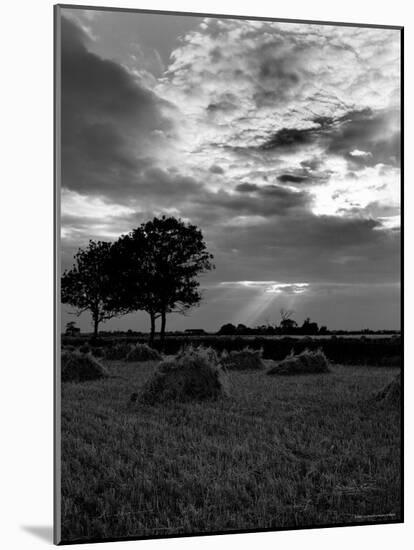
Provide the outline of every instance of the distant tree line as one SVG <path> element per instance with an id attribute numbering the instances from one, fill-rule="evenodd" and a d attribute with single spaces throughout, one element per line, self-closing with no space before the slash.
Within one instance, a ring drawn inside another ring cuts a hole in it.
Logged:
<path id="1" fill-rule="evenodd" d="M 319 327 L 316 322 L 311 322 L 308 317 L 301 326 L 295 324 L 289 325 L 286 323 L 278 325 L 262 325 L 254 327 L 248 327 L 243 324 L 236 325 L 229 323 L 223 325 L 216 334 L 223 335 L 304 335 L 326 335 L 331 333 L 325 326 Z"/>
<path id="2" fill-rule="evenodd" d="M 219 335 L 235 335 L 239 336 L 248 335 L 307 335 L 311 336 L 322 335 L 391 335 L 399 334 L 400 330 L 372 330 L 367 328 L 358 330 L 330 330 L 324 325 L 318 327 L 318 323 L 314 322 L 307 316 L 301 326 L 289 316 L 294 312 L 286 312 L 281 309 L 281 314 L 282 318 L 279 324 L 266 324 L 253 327 L 249 327 L 243 324 L 237 324 L 227 323 L 221 326 L 217 333 Z"/>
<path id="3" fill-rule="evenodd" d="M 281 320 L 279 325 L 275 324 L 273 325 L 269 323 L 251 328 L 243 324 L 235 325 L 231 323 L 224 324 L 219 330 L 217 334 L 222 335 L 323 335 L 330 334 L 326 326 L 319 327 L 317 323 L 312 321 L 308 316 L 304 321 L 301 326 L 292 318 L 293 311 L 282 309 L 280 310 Z"/>
<path id="4" fill-rule="evenodd" d="M 150 318 L 150 343 L 154 341 L 156 319 L 161 320 L 160 337 L 162 343 L 165 337 L 167 315 L 171 313 L 185 314 L 191 307 L 198 305 L 202 297 L 197 276 L 214 268 L 212 261 L 213 257 L 208 251 L 201 231 L 195 226 L 173 217 L 162 216 L 142 224 L 127 235 L 122 235 L 116 242 L 90 241 L 88 247 L 78 250 L 73 267 L 63 273 L 61 281 L 61 297 L 62 303 L 71 305 L 79 315 L 86 311 L 90 312 L 93 325 L 93 336 L 97 338 L 100 324 L 108 319 L 137 311 L 146 311 Z M 73 324 L 68 330 L 74 331 Z"/>

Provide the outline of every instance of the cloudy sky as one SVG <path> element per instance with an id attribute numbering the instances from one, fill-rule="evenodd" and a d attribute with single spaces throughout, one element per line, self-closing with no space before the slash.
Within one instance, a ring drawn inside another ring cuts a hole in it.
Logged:
<path id="1" fill-rule="evenodd" d="M 171 331 L 194 327 L 216 330 L 225 322 L 256 324 L 279 321 L 281 307 L 293 310 L 298 323 L 308 316 L 329 328 L 399 328 L 400 306 L 400 35 L 398 30 L 160 15 L 104 11 L 63 9 L 61 22 L 62 68 L 62 268 L 70 267 L 74 253 L 91 239 L 113 240 L 155 215 L 170 214 L 199 225 L 215 258 L 216 270 L 201 278 L 205 301 L 188 316 L 170 315 L 168 326 Z M 140 313 L 109 321 L 103 328 L 148 330 L 147 315 Z M 90 319 L 86 314 L 78 320 L 83 330 L 90 330 Z M 63 323 L 74 319 L 63 305 Z"/>

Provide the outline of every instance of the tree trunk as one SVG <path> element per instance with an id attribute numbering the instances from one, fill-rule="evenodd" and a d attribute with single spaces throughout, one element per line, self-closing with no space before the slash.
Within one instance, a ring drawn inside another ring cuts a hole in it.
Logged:
<path id="1" fill-rule="evenodd" d="M 161 314 L 161 322 L 160 337 L 161 347 L 163 350 L 165 340 L 165 336 L 166 320 L 166 313 L 164 310 Z"/>
<path id="2" fill-rule="evenodd" d="M 151 312 L 150 311 L 150 315 L 151 325 L 150 332 L 149 345 L 152 346 L 154 341 L 155 331 L 155 314 Z"/>
<path id="3" fill-rule="evenodd" d="M 94 330 L 93 335 L 93 339 L 96 340 L 98 336 L 98 333 L 99 321 L 97 317 L 94 317 L 93 322 Z"/>

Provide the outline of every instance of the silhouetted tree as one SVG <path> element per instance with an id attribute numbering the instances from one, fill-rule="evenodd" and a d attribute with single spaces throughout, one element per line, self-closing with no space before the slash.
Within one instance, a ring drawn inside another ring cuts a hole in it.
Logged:
<path id="1" fill-rule="evenodd" d="M 294 312 L 293 310 L 286 310 L 283 308 L 281 308 L 280 311 L 281 321 L 290 320 Z"/>
<path id="2" fill-rule="evenodd" d="M 160 339 L 164 343 L 167 314 L 175 312 L 184 314 L 192 307 L 198 304 L 202 297 L 199 288 L 198 275 L 214 268 L 211 261 L 213 257 L 207 250 L 202 233 L 195 225 L 187 224 L 178 218 L 161 216 L 143 224 L 127 235 L 123 236 L 115 243 L 113 251 L 119 273 L 115 303 L 121 307 L 127 307 L 131 310 L 144 310 L 150 315 L 151 324 L 150 343 L 154 338 L 156 318 L 161 318 Z"/>
<path id="3" fill-rule="evenodd" d="M 237 330 L 236 326 L 231 323 L 227 323 L 227 324 L 222 325 L 218 332 L 218 334 L 227 335 L 232 335 L 236 334 Z"/>
<path id="4" fill-rule="evenodd" d="M 281 319 L 280 326 L 280 330 L 284 333 L 288 333 L 294 331 L 297 327 L 297 323 L 291 318 L 294 312 L 291 310 L 286 310 L 282 308 L 280 311 Z"/>
<path id="5" fill-rule="evenodd" d="M 150 345 L 154 340 L 156 320 L 160 317 L 161 306 L 158 294 L 158 283 L 156 279 L 156 274 L 153 269 L 151 258 L 148 253 L 149 244 L 144 233 L 139 228 L 131 233 L 120 237 L 114 244 L 111 250 L 111 265 L 113 269 L 111 276 L 112 283 L 111 296 L 111 302 L 118 306 L 126 309 L 130 312 L 137 311 L 146 311 L 150 317 Z"/>
<path id="6" fill-rule="evenodd" d="M 317 334 L 319 330 L 318 325 L 316 322 L 311 322 L 310 318 L 309 317 L 304 320 L 304 321 L 301 328 L 301 332 L 304 334 Z"/>
<path id="7" fill-rule="evenodd" d="M 288 319 L 283 319 L 280 324 L 280 326 L 283 332 L 286 333 L 291 332 L 292 330 L 297 328 L 297 322 L 292 319 L 286 318 Z"/>
<path id="8" fill-rule="evenodd" d="M 110 293 L 110 279 L 111 269 L 110 257 L 111 243 L 100 241 L 90 241 L 88 247 L 79 250 L 75 256 L 75 262 L 71 269 L 64 272 L 61 279 L 61 301 L 74 307 L 78 316 L 86 311 L 91 311 L 94 337 L 97 337 L 100 323 L 125 312 L 112 301 Z"/>

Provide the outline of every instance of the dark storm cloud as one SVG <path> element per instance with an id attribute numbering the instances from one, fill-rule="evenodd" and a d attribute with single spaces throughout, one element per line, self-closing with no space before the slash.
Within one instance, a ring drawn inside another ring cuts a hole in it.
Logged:
<path id="1" fill-rule="evenodd" d="M 300 162 L 299 165 L 293 165 L 288 167 L 284 167 L 286 171 L 282 171 L 282 168 L 276 166 L 271 169 L 251 171 L 246 173 L 245 178 L 250 178 L 254 181 L 267 182 L 271 181 L 278 182 L 282 184 L 292 184 L 295 186 L 311 186 L 317 184 L 327 183 L 330 179 L 333 173 L 330 169 L 318 169 L 323 163 L 312 159 L 307 162 Z M 236 190 L 240 192 L 251 192 L 258 188 L 257 184 L 244 181 L 236 186 Z M 265 165 L 264 161 L 263 166 Z"/>
<path id="2" fill-rule="evenodd" d="M 222 232 L 218 245 L 217 258 L 225 258 L 237 252 L 238 264 L 229 264 L 226 274 L 228 280 L 241 279 L 255 279 L 255 273 L 261 273 L 261 280 L 275 279 L 279 280 L 328 281 L 339 281 L 357 284 L 378 281 L 394 281 L 399 279 L 400 240 L 398 234 L 382 230 L 380 222 L 370 219 L 344 218 L 333 216 L 314 216 L 310 213 L 283 217 L 270 217 L 262 223 L 249 227 L 229 226 L 227 231 Z"/>
<path id="3" fill-rule="evenodd" d="M 277 176 L 277 180 L 281 183 L 292 184 L 311 185 L 316 184 L 327 183 L 332 175 L 332 171 L 328 170 L 317 170 L 320 164 L 314 160 L 307 164 L 301 161 L 300 168 L 292 168 L 288 173 L 284 173 Z"/>
<path id="4" fill-rule="evenodd" d="M 338 118 L 330 117 L 316 117 L 311 121 L 318 126 L 303 129 L 293 128 L 282 128 L 258 147 L 264 151 L 299 149 L 311 144 L 318 144 L 322 149 L 325 155 L 334 154 L 346 158 L 352 167 L 356 169 L 381 163 L 399 167 L 400 157 L 400 145 L 399 112 L 395 110 L 372 111 L 369 107 L 361 110 L 353 110 Z M 315 169 L 319 161 L 312 163 L 307 162 L 303 166 Z"/>
<path id="5" fill-rule="evenodd" d="M 230 101 L 226 100 L 222 100 L 215 103 L 210 103 L 207 107 L 207 111 L 210 113 L 216 113 L 220 114 L 221 111 L 232 111 L 237 109 L 236 105 Z"/>
<path id="6" fill-rule="evenodd" d="M 236 186 L 236 191 L 243 193 L 250 193 L 258 190 L 259 188 L 260 187 L 256 184 L 246 183 L 241 183 Z"/>
<path id="7" fill-rule="evenodd" d="M 232 194 L 225 191 L 211 192 L 204 191 L 200 196 L 194 197 L 191 210 L 193 216 L 198 216 L 203 222 L 207 219 L 221 221 L 225 220 L 232 216 L 255 216 L 270 217 L 279 216 L 283 217 L 295 211 L 305 211 L 311 199 L 310 195 L 304 191 L 294 191 L 281 186 L 273 185 L 258 186 L 254 184 L 242 183 L 236 187 L 237 194 Z"/>
<path id="8" fill-rule="evenodd" d="M 342 126 L 347 124 L 354 119 L 358 119 L 358 115 L 362 118 L 372 111 L 365 109 L 362 111 L 351 111 L 346 116 L 342 116 L 338 118 L 330 117 L 315 117 L 309 121 L 315 125 L 308 128 L 282 128 L 260 145 L 261 149 L 265 150 L 282 149 L 287 148 L 291 149 L 319 142 L 329 149 L 331 141 L 335 141 L 339 140 L 341 135 L 344 131 Z"/>
<path id="9" fill-rule="evenodd" d="M 236 186 L 236 191 L 243 193 L 253 193 L 259 197 L 267 200 L 272 199 L 282 208 L 301 207 L 306 205 L 310 199 L 309 195 L 305 192 L 301 192 L 293 191 L 284 187 L 276 185 L 265 185 L 259 186 L 255 184 L 243 183 Z M 279 209 L 275 212 L 281 213 Z M 253 199 L 247 199 L 251 201 Z"/>
<path id="10" fill-rule="evenodd" d="M 210 166 L 209 171 L 214 174 L 224 174 L 224 169 L 219 166 L 215 164 L 214 164 Z"/>
<path id="11" fill-rule="evenodd" d="M 223 52 L 222 51 L 219 47 L 213 47 L 209 52 L 209 57 L 212 63 L 217 63 L 222 60 L 223 56 Z"/>
<path id="12" fill-rule="evenodd" d="M 310 199 L 309 195 L 305 192 L 300 192 L 292 191 L 284 187 L 276 185 L 264 185 L 257 191 L 259 195 L 263 196 L 267 200 L 269 196 L 283 204 L 288 208 L 293 207 L 303 206 L 307 205 Z"/>
<path id="13" fill-rule="evenodd" d="M 275 50 L 278 50 L 279 44 L 277 42 L 258 49 L 257 54 L 259 65 L 257 77 L 257 88 L 252 98 L 258 108 L 275 106 L 282 101 L 287 101 L 293 92 L 300 83 L 301 78 L 300 71 L 295 70 L 296 62 L 298 58 L 298 51 L 292 51 L 289 57 L 275 57 Z"/>
<path id="14" fill-rule="evenodd" d="M 359 111 L 352 111 L 343 117 L 332 131 L 328 131 L 328 143 L 327 152 L 342 155 L 357 166 L 370 166 L 380 163 L 399 166 L 400 150 L 399 114 L 396 110 L 373 112 L 370 108 Z M 367 153 L 360 156 L 351 154 L 355 150 Z"/>
<path id="15" fill-rule="evenodd" d="M 305 176 L 299 176 L 292 174 L 283 174 L 279 176 L 278 175 L 278 180 L 282 183 L 302 183 L 307 181 L 309 179 Z"/>
<path id="16" fill-rule="evenodd" d="M 311 158 L 310 158 L 300 162 L 301 167 L 307 170 L 311 170 L 314 171 L 319 169 L 322 164 L 322 160 L 319 158 L 313 157 Z"/>
<path id="17" fill-rule="evenodd" d="M 309 144 L 316 140 L 318 134 L 312 129 L 307 129 L 283 128 L 278 131 L 264 143 L 259 147 L 264 150 L 270 150 L 282 148 L 290 148 Z"/>
<path id="18" fill-rule="evenodd" d="M 141 174 L 140 181 L 138 189 L 140 194 L 144 196 L 156 198 L 159 202 L 163 203 L 167 201 L 174 204 L 180 196 L 181 199 L 197 195 L 202 190 L 201 185 L 192 177 L 166 171 L 158 167 L 150 167 Z"/>
<path id="19" fill-rule="evenodd" d="M 140 175 L 144 176 L 144 188 L 151 179 L 152 151 L 167 132 L 172 131 L 171 122 L 162 114 L 162 108 L 169 105 L 149 90 L 139 85 L 130 73 L 117 63 L 103 59 L 87 50 L 88 36 L 73 22 L 62 17 L 62 186 L 82 193 L 115 196 L 120 200 L 134 192 L 140 193 Z"/>
<path id="20" fill-rule="evenodd" d="M 245 242 L 247 247 L 249 240 L 255 246 L 260 241 L 266 245 L 274 244 L 276 246 L 289 246 L 295 243 L 299 246 L 328 249 L 331 253 L 334 249 L 338 250 L 343 247 L 359 245 L 366 243 L 376 244 L 384 238 L 379 230 L 381 222 L 371 219 L 363 219 L 332 216 L 315 216 L 310 213 L 302 214 L 298 216 L 292 215 L 287 219 L 280 219 L 274 218 L 264 225 L 256 226 L 254 231 L 250 228 L 246 230 L 250 237 Z"/>
<path id="21" fill-rule="evenodd" d="M 296 84 L 299 82 L 299 77 L 297 73 L 289 69 L 287 65 L 284 60 L 277 59 L 273 58 L 270 58 L 263 61 L 260 65 L 259 73 L 259 77 L 265 79 L 270 79 L 283 80 L 287 85 Z"/>

